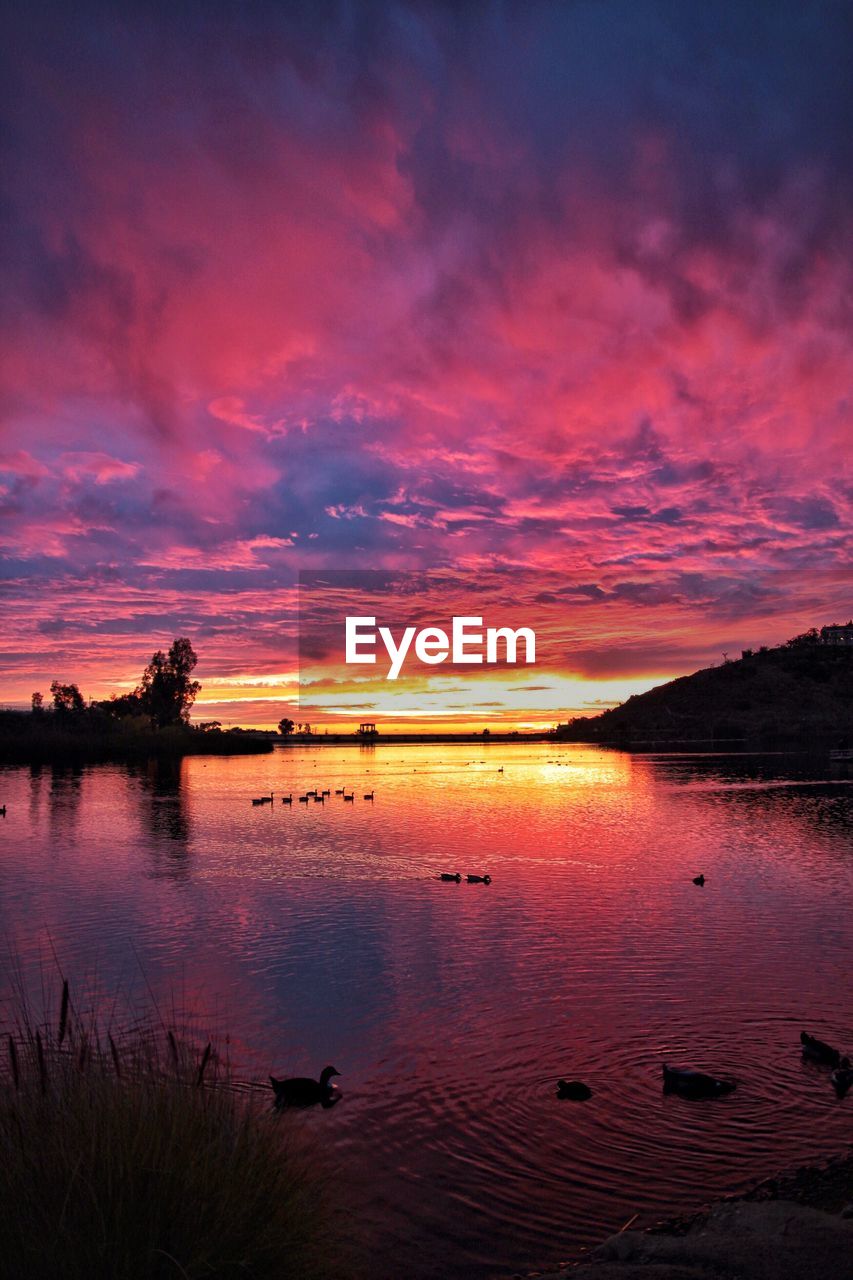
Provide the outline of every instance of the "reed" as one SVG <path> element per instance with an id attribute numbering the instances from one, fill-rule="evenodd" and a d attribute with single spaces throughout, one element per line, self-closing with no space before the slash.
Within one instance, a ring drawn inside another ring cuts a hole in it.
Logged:
<path id="1" fill-rule="evenodd" d="M 18 1009 L 7 1035 L 7 1054 L 0 1057 L 0 1253 L 3 1274 L 45 1280 L 108 1276 L 123 1280 L 199 1280 L 203 1277 L 249 1277 L 255 1280 L 314 1280 L 338 1272 L 330 1257 L 332 1216 L 327 1207 L 327 1176 L 318 1155 L 294 1132 L 287 1117 L 275 1113 L 265 1091 L 254 1090 L 236 1080 L 209 1040 L 202 1053 L 183 1031 L 163 1026 L 158 1015 L 122 1028 L 100 1026 L 95 1012 L 79 1018 L 65 983 L 58 1020 L 35 1020 L 29 1008 Z"/>
<path id="2" fill-rule="evenodd" d="M 67 1028 L 70 992 L 68 980 L 66 978 L 63 982 L 58 1037 L 58 1044 L 62 1045 Z"/>

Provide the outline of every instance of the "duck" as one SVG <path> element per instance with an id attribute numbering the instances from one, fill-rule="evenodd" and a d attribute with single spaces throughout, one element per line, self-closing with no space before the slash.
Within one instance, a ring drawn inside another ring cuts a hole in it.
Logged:
<path id="1" fill-rule="evenodd" d="M 461 874 L 457 873 L 440 873 L 440 878 L 442 881 L 449 882 L 461 883 Z"/>
<path id="2" fill-rule="evenodd" d="M 374 790 L 369 793 L 365 793 L 363 797 L 365 801 L 374 801 Z"/>
<path id="3" fill-rule="evenodd" d="M 6 804 L 3 804 L 0 808 L 0 816 L 4 817 L 5 819 L 6 813 Z"/>
<path id="4" fill-rule="evenodd" d="M 344 788 L 340 788 L 342 789 L 336 789 L 335 791 L 335 795 L 338 796 L 343 796 L 344 794 Z"/>
<path id="5" fill-rule="evenodd" d="M 331 792 L 330 789 L 323 789 L 321 793 L 322 797 L 331 796 Z"/>
<path id="6" fill-rule="evenodd" d="M 587 1100 L 592 1097 L 592 1090 L 585 1083 L 575 1080 L 568 1081 L 564 1079 L 560 1079 L 557 1083 L 557 1097 L 561 1099 L 575 1100 L 580 1101 Z"/>
<path id="7" fill-rule="evenodd" d="M 664 1092 L 677 1092 L 690 1098 L 707 1098 L 723 1096 L 734 1091 L 736 1087 L 735 1082 L 717 1078 L 696 1070 L 685 1068 L 673 1068 L 664 1062 L 663 1071 Z"/>
<path id="8" fill-rule="evenodd" d="M 309 800 L 309 795 L 304 795 L 299 797 L 299 803 L 307 804 Z"/>
<path id="9" fill-rule="evenodd" d="M 259 806 L 273 803 L 273 794 L 272 792 L 267 796 L 263 796 L 259 798 L 252 798 L 252 806 Z"/>
<path id="10" fill-rule="evenodd" d="M 705 879 L 704 874 L 700 874 L 693 878 L 692 884 L 702 887 L 705 883 Z"/>
<path id="11" fill-rule="evenodd" d="M 842 1068 L 851 1066 L 848 1058 L 843 1058 L 839 1050 L 801 1030 L 800 1037 L 803 1056 L 820 1063 L 835 1068 Z"/>
<path id="12" fill-rule="evenodd" d="M 344 793 L 343 798 L 345 802 L 354 802 L 354 793 Z"/>
<path id="13" fill-rule="evenodd" d="M 309 1078 L 290 1078 L 280 1079 L 270 1076 L 269 1080 L 275 1096 L 275 1105 L 305 1107 L 320 1104 L 328 1107 L 335 1098 L 335 1089 L 330 1083 L 331 1078 L 341 1074 L 334 1066 L 326 1066 L 321 1072 L 319 1081 Z"/>
<path id="14" fill-rule="evenodd" d="M 839 1098 L 843 1098 L 853 1085 L 853 1069 L 849 1064 L 849 1059 L 843 1059 L 842 1062 L 848 1064 L 839 1066 L 831 1073 L 830 1080 L 834 1087 Z"/>
<path id="15" fill-rule="evenodd" d="M 491 883 L 491 876 L 487 874 L 481 875 L 468 874 L 466 878 L 468 883 L 481 883 L 487 885 Z"/>
<path id="16" fill-rule="evenodd" d="M 292 805 L 293 799 L 291 794 L 282 797 L 282 804 L 288 805 Z"/>

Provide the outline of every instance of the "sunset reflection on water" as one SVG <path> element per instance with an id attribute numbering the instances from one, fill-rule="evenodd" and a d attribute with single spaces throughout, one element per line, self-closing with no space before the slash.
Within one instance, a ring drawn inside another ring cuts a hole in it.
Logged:
<path id="1" fill-rule="evenodd" d="M 646 756 L 558 745 L 443 745 L 287 748 L 266 757 L 193 759 L 138 768 L 9 769 L 1 775 L 8 816 L 0 828 L 0 931 L 33 990 L 52 969 L 54 951 L 76 990 L 116 991 L 142 1001 L 149 988 L 167 1008 L 174 995 L 221 1038 L 248 1076 L 316 1072 L 327 1060 L 339 1066 L 345 1106 L 300 1118 L 336 1160 L 342 1204 L 357 1210 L 375 1276 L 377 1240 L 391 1276 L 483 1276 L 558 1260 L 639 1212 L 643 1220 L 693 1205 L 783 1167 L 840 1150 L 849 1139 L 850 1103 L 838 1103 L 823 1073 L 802 1063 L 797 1046 L 801 1026 L 851 1049 L 849 921 L 853 904 L 853 795 L 849 778 L 793 756 Z M 720 1102 L 692 1104 L 661 1094 L 663 1059 L 733 1075 L 739 1090 Z M 587 1104 L 557 1103 L 553 1084 L 560 1075 L 584 1079 L 594 1091 Z M 296 796 L 316 787 L 332 790 L 325 804 L 299 804 Z M 275 805 L 253 808 L 250 798 L 273 790 Z M 465 874 L 489 872 L 492 884 L 466 884 Z M 462 873 L 462 884 L 440 882 L 442 870 Z M 333 793 L 344 785 L 356 794 L 352 805 Z"/>

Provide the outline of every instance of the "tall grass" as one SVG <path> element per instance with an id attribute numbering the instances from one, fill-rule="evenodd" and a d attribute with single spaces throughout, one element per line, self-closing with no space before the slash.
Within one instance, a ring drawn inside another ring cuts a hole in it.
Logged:
<path id="1" fill-rule="evenodd" d="M 330 1275 L 326 1181 L 315 1156 L 299 1145 L 285 1118 L 275 1114 L 266 1095 L 240 1086 L 212 1044 L 198 1046 L 154 1017 L 123 1029 L 101 1026 L 95 1013 L 79 1019 L 66 982 L 57 1015 L 48 1024 L 20 1000 L 0 1042 L 0 1273 L 26 1280 L 158 1280 L 162 1278 L 236 1277 L 309 1280 Z"/>

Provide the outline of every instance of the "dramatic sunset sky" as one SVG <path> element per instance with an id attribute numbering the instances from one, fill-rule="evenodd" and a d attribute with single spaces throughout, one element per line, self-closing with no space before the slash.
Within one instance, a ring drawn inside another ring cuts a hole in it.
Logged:
<path id="1" fill-rule="evenodd" d="M 17 5 L 1 44 L 3 201 L 0 703 L 16 706 L 60 676 L 94 696 L 132 687 L 152 650 L 188 634 L 200 654 L 201 715 L 233 723 L 275 723 L 294 699 L 299 571 L 430 569 L 446 589 L 444 616 L 471 611 L 467 583 L 492 583 L 498 600 L 555 611 L 555 685 L 513 693 L 512 719 L 547 724 L 739 650 L 851 615 L 853 174 L 852 7 L 846 3 L 581 2 L 268 4 L 247 2 L 97 5 Z M 440 687 L 429 712 L 457 722 L 502 714 L 503 692 L 487 678 Z M 322 723 L 335 673 L 312 672 L 305 717 Z M 353 720 L 371 713 L 371 697 L 346 686 Z"/>

